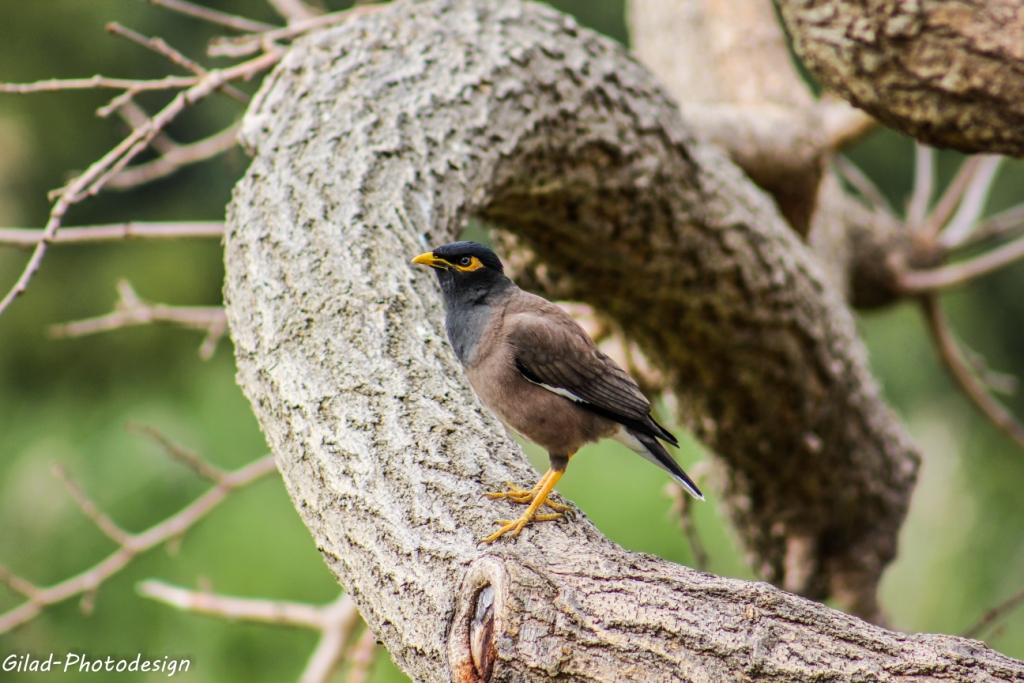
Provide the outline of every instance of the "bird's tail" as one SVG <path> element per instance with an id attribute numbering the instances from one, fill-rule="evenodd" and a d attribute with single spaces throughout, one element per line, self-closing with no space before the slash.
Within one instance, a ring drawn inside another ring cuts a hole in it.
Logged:
<path id="1" fill-rule="evenodd" d="M 643 446 L 647 453 L 640 454 L 669 473 L 675 481 L 681 485 L 686 491 L 699 500 L 704 500 L 704 496 L 696 485 L 657 439 L 652 436 L 636 430 L 626 429 L 625 431 Z"/>

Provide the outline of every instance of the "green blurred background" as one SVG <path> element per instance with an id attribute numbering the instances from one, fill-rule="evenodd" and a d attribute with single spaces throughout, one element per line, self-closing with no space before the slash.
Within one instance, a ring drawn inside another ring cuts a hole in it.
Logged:
<path id="1" fill-rule="evenodd" d="M 50 470 L 51 462 L 62 463 L 100 505 L 129 530 L 142 530 L 180 509 L 207 488 L 195 475 L 123 428 L 129 420 L 154 425 L 224 468 L 235 468 L 267 453 L 264 439 L 235 381 L 230 342 L 225 340 L 209 363 L 197 359 L 200 334 L 170 327 L 142 327 L 72 340 L 51 340 L 45 332 L 51 324 L 111 311 L 118 278 L 128 278 L 144 298 L 179 305 L 219 304 L 223 273 L 220 247 L 211 241 L 101 245 L 52 248 L 28 293 L 0 318 L 0 564 L 40 585 L 55 583 L 96 563 L 115 548 L 80 512 Z M 960 633 L 986 609 L 1024 586 L 1024 452 L 992 429 L 955 390 L 935 359 L 917 310 L 906 305 L 860 318 L 879 382 L 925 452 L 921 478 L 902 537 L 900 556 L 884 577 L 883 600 L 896 629 Z M 318 638 L 314 633 L 281 627 L 233 623 L 174 610 L 136 595 L 134 585 L 147 577 L 233 595 L 324 603 L 339 593 L 277 478 L 270 477 L 234 495 L 185 536 L 179 548 L 151 550 L 101 587 L 91 614 L 83 614 L 76 599 L 47 609 L 38 618 L 0 638 L 0 659 L 11 653 L 174 656 L 192 659 L 188 681 L 276 681 L 297 679 Z M 200 57 L 215 28 L 136 0 L 0 1 L 0 81 L 12 82 L 95 74 L 147 79 L 177 72 L 160 58 L 103 31 L 106 22 L 118 21 Z M 0 226 L 42 227 L 48 210 L 46 193 L 115 145 L 127 131 L 119 122 L 92 115 L 112 93 L 0 95 Z M 560 486 L 612 539 L 628 547 L 691 565 L 692 555 L 670 512 L 663 474 L 617 445 L 591 448 Z M 139 220 L 222 219 L 232 186 L 247 164 L 238 150 L 127 194 L 109 193 L 71 209 L 66 225 Z M 1024 376 L 1024 268 L 1017 265 L 944 299 L 959 335 L 997 369 Z M 913 143 L 890 131 L 877 131 L 849 154 L 900 207 L 912 185 Z M 715 573 L 752 579 L 712 495 L 694 513 Z M 185 112 L 168 130 L 179 141 L 195 141 L 228 126 L 242 114 L 241 105 L 219 96 Z M 622 0 L 564 0 L 553 5 L 576 15 L 580 22 L 626 43 Z M 987 208 L 990 213 L 1024 200 L 1024 163 L 1005 163 Z M 1024 658 L 1023 609 L 987 638 L 993 648 Z M 206 0 L 208 6 L 270 22 L 278 21 L 264 0 Z M 11 286 L 28 256 L 25 250 L 0 247 L 0 288 Z M 381 649 L 370 676 L 376 682 L 405 680 Z M 939 178 L 948 183 L 962 156 L 942 151 Z M 20 604 L 19 597 L 0 586 L 0 613 Z M 691 441 L 679 454 L 690 466 L 704 456 Z M 165 94 L 140 99 L 151 111 L 166 102 Z M 1017 414 L 1024 414 L 1020 396 L 1006 399 Z M 29 680 L 30 674 L 4 674 L 3 680 Z M 348 2 L 326 0 L 328 9 L 341 9 Z M 530 452 L 540 468 L 546 458 Z M 130 681 L 147 675 L 120 674 Z"/>

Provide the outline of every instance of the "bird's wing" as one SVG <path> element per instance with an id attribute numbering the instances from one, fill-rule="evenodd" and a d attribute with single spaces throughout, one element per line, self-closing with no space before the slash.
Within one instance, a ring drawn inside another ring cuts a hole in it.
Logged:
<path id="1" fill-rule="evenodd" d="M 566 313 L 554 304 L 542 300 L 536 309 L 514 313 L 505 318 L 505 334 L 513 347 L 517 369 L 528 380 L 566 397 L 603 416 L 677 445 L 677 440 L 650 417 L 651 406 L 634 380 L 609 357 L 600 351 L 582 328 Z"/>

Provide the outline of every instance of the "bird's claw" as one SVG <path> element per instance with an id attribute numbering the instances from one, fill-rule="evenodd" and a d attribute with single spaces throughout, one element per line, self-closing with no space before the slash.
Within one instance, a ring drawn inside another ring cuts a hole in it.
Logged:
<path id="1" fill-rule="evenodd" d="M 564 513 L 559 512 L 548 514 L 537 514 L 530 516 L 524 515 L 515 520 L 500 519 L 494 522 L 503 526 L 494 533 L 487 537 L 480 541 L 490 544 L 502 536 L 510 533 L 513 538 L 518 536 L 525 526 L 532 522 L 554 521 L 565 517 Z"/>
<path id="2" fill-rule="evenodd" d="M 528 490 L 522 489 L 507 481 L 508 491 L 500 492 L 489 492 L 484 495 L 491 500 L 507 499 L 514 503 L 519 504 L 528 505 L 532 503 L 540 492 L 540 486 L 536 487 L 532 490 Z M 569 506 L 565 505 L 549 500 L 545 500 L 544 504 L 560 513 L 572 513 L 573 509 Z"/>

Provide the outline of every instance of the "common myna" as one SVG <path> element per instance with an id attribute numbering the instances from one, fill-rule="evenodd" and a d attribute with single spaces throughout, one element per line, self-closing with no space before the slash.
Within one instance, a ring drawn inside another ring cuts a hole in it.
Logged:
<path id="1" fill-rule="evenodd" d="M 556 519 L 569 508 L 546 499 L 579 448 L 606 438 L 615 439 L 663 469 L 692 495 L 703 501 L 702 493 L 657 439 L 679 446 L 676 438 L 653 419 L 650 404 L 637 385 L 613 360 L 599 350 L 580 325 L 559 307 L 540 297 L 522 290 L 503 273 L 503 265 L 491 249 L 474 242 L 462 241 L 446 244 L 414 258 L 413 262 L 434 268 L 444 295 L 447 335 L 478 397 L 509 429 L 549 451 L 550 468 L 530 491 L 511 486 L 508 492 L 488 494 L 492 499 L 503 498 L 530 506 L 516 521 L 498 520 L 502 527 L 483 541 L 492 542 L 510 531 L 514 537 L 530 522 Z M 545 503 L 557 513 L 536 514 Z"/>

